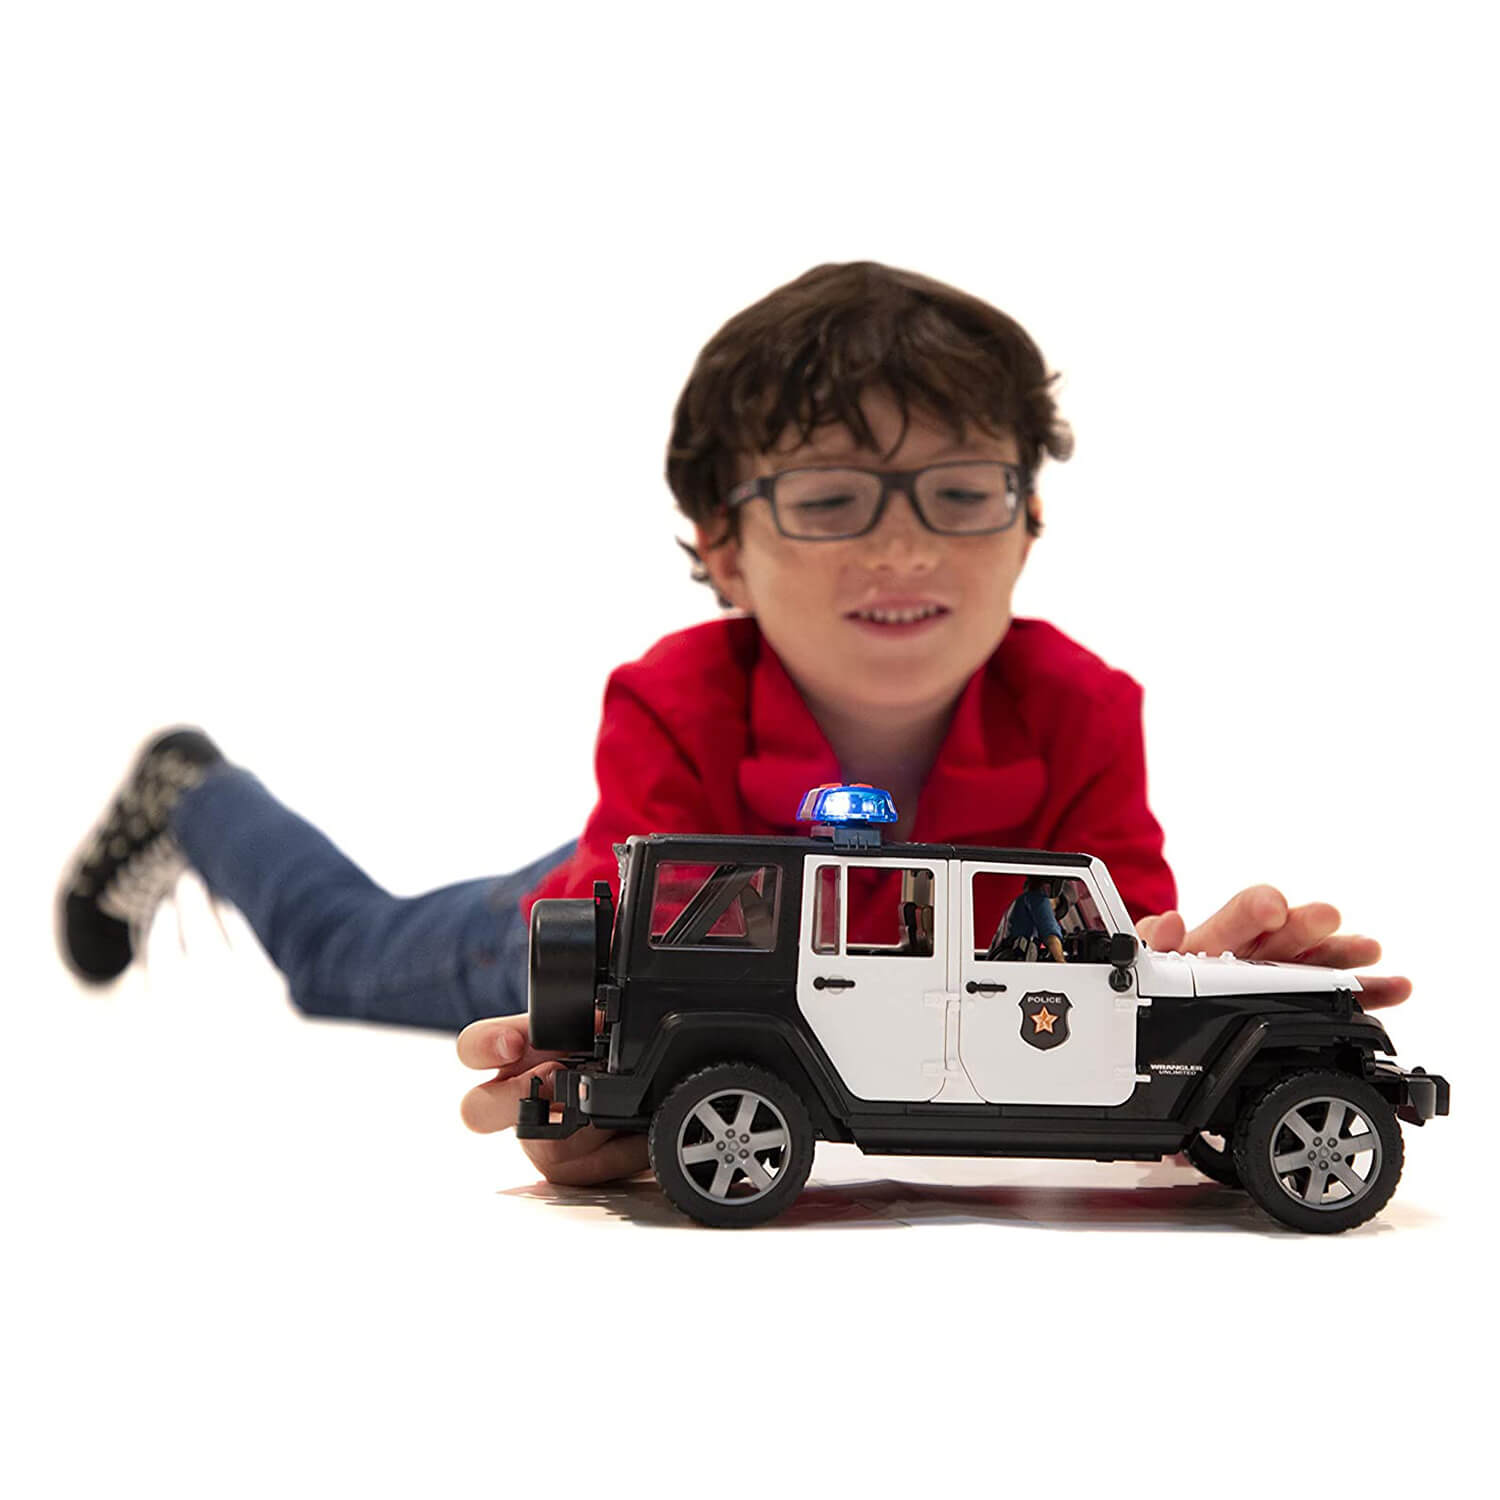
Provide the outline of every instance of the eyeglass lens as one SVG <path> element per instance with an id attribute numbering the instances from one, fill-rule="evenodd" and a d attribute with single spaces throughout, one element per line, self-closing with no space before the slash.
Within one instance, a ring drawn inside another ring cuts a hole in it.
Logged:
<path id="1" fill-rule="evenodd" d="M 856 535 L 868 528 L 879 504 L 882 483 L 878 475 L 861 469 L 786 470 L 775 478 L 775 503 L 782 529 L 790 536 L 827 539 Z M 952 533 L 968 533 L 1002 529 L 1014 519 L 1018 500 L 1008 469 L 1000 463 L 979 461 L 932 466 L 918 474 L 914 499 L 926 522 L 935 530 Z"/>

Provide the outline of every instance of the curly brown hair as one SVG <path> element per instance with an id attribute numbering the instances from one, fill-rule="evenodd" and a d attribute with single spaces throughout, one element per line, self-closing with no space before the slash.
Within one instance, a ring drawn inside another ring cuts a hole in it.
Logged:
<path id="1" fill-rule="evenodd" d="M 724 512 L 740 455 L 768 452 L 793 422 L 804 440 L 825 423 L 842 422 L 861 447 L 877 447 L 858 400 L 865 388 L 884 387 L 895 397 L 903 419 L 892 453 L 904 439 L 913 406 L 947 423 L 959 443 L 969 422 L 993 434 L 1014 433 L 1029 485 L 1045 456 L 1066 461 L 1073 449 L 1072 431 L 1060 417 L 1050 388 L 1054 381 L 1035 342 L 1014 319 L 970 294 L 919 274 L 870 261 L 818 265 L 734 315 L 703 346 L 676 405 L 666 459 L 665 476 L 681 513 L 702 527 Z M 684 542 L 698 581 L 709 581 L 697 549 Z M 1034 537 L 1042 529 L 1028 507 L 1027 528 Z M 734 512 L 719 545 L 736 533 Z"/>

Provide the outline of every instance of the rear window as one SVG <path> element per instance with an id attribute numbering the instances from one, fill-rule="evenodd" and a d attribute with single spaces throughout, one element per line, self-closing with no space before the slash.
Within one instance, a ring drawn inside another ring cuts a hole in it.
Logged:
<path id="1" fill-rule="evenodd" d="M 781 872 L 778 866 L 759 864 L 698 864 L 661 860 L 655 870 L 648 941 L 655 948 L 686 947 L 768 952 L 775 949 Z"/>

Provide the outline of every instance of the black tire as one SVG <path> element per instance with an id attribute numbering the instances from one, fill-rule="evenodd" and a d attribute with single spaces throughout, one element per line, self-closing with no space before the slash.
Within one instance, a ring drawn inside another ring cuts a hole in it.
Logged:
<path id="1" fill-rule="evenodd" d="M 1223 1137 L 1224 1145 L 1220 1147 L 1213 1144 L 1205 1133 L 1197 1133 L 1186 1145 L 1185 1152 L 1190 1162 L 1207 1177 L 1228 1187 L 1240 1189 L 1243 1185 L 1235 1165 L 1232 1139 Z"/>
<path id="2" fill-rule="evenodd" d="M 698 1222 L 714 1227 L 746 1227 L 770 1220 L 800 1194 L 811 1168 L 816 1137 L 799 1093 L 777 1076 L 752 1064 L 730 1062 L 703 1068 L 680 1081 L 653 1114 L 648 1139 L 650 1162 L 664 1193 L 677 1208 Z M 726 1152 L 738 1152 L 732 1165 Z M 758 1148 L 750 1136 L 762 1139 Z"/>
<path id="3" fill-rule="evenodd" d="M 1309 1233 L 1337 1233 L 1368 1221 L 1388 1203 L 1400 1178 L 1405 1153 L 1396 1111 L 1372 1086 L 1357 1078 L 1331 1070 L 1309 1070 L 1286 1077 L 1265 1090 L 1242 1114 L 1235 1130 L 1234 1159 L 1243 1185 L 1260 1206 L 1285 1225 Z M 1349 1151 L 1350 1141 L 1368 1142 L 1362 1150 Z M 1331 1117 L 1337 1111 L 1332 1137 L 1327 1132 Z"/>
<path id="4" fill-rule="evenodd" d="M 534 1048 L 565 1053 L 586 1053 L 593 1049 L 595 1030 L 595 988 L 598 968 L 596 914 L 592 899 L 550 898 L 535 902 L 531 916 L 529 946 L 529 1033 Z"/>

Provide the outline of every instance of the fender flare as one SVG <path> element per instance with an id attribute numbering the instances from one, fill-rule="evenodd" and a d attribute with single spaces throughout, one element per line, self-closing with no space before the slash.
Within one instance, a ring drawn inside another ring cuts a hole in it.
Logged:
<path id="1" fill-rule="evenodd" d="M 1350 1045 L 1368 1055 L 1380 1051 L 1394 1056 L 1394 1049 L 1382 1025 L 1361 1012 L 1349 1019 L 1304 1015 L 1264 1015 L 1247 1019 L 1206 1069 L 1185 1102 L 1180 1122 L 1191 1131 L 1201 1130 L 1218 1105 L 1259 1053 L 1283 1046 L 1292 1047 Z"/>
<path id="2" fill-rule="evenodd" d="M 741 1060 L 767 1067 L 779 1075 L 800 1094 L 821 1138 L 847 1141 L 850 1137 L 844 1122 L 849 1116 L 847 1097 L 827 1058 L 809 1044 L 807 1037 L 785 1017 L 773 1014 L 720 1010 L 674 1011 L 663 1017 L 633 1074 L 639 1086 L 632 1104 L 636 1114 L 649 1113 L 648 1099 L 662 1096 L 678 1078 L 711 1060 Z"/>

